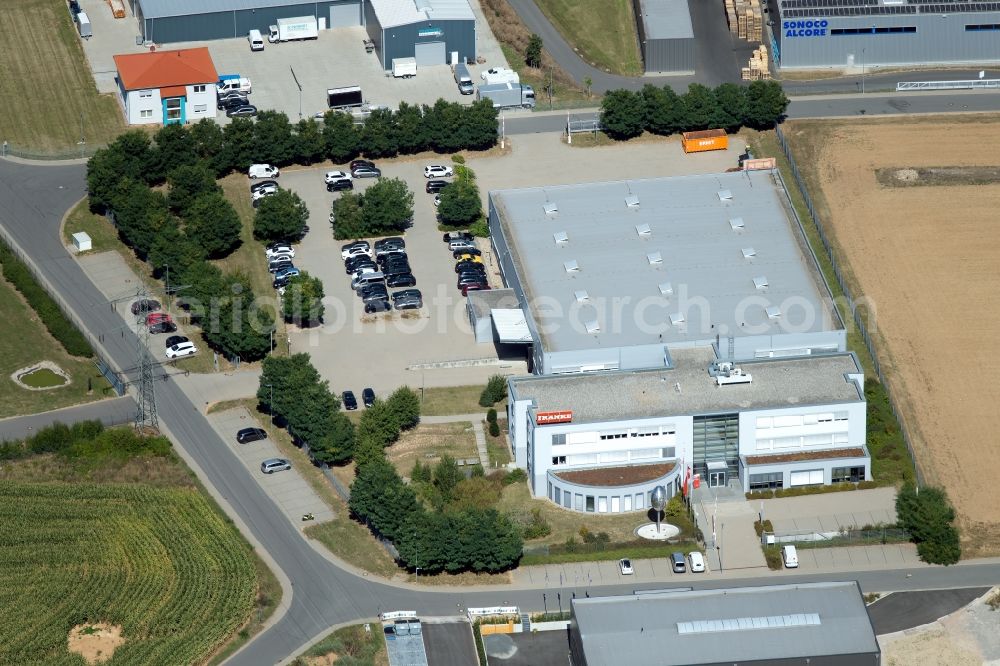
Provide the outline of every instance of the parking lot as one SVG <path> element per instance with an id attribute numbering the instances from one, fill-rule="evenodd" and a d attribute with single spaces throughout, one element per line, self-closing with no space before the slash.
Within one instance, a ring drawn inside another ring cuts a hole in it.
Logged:
<path id="1" fill-rule="evenodd" d="M 266 43 L 263 51 L 252 53 L 245 38 L 157 45 L 157 49 L 175 49 L 207 46 L 219 74 L 238 74 L 251 79 L 253 86 L 250 102 L 259 108 L 284 111 L 294 123 L 301 117 L 307 118 L 326 110 L 326 91 L 330 88 L 361 85 L 367 103 L 397 108 L 400 101 L 416 104 L 432 104 L 440 98 L 468 104 L 475 98 L 459 94 L 449 65 L 420 67 L 416 78 L 396 79 L 385 73 L 375 53 L 366 53 L 363 44 L 366 34 L 362 27 L 322 30 L 317 40 L 274 44 Z M 81 5 L 91 18 L 94 36 L 82 42 L 100 92 L 116 93 L 114 54 L 144 52 L 149 48 L 135 43 L 140 27 L 126 6 L 127 18 L 114 20 L 104 0 L 80 0 Z M 487 24 L 481 18 L 477 23 L 477 48 L 486 63 L 469 68 L 478 82 L 478 72 L 486 67 L 508 66 Z M 222 125 L 228 121 L 221 111 L 216 120 Z M 478 4 L 473 0 L 474 10 L 481 16 Z M 302 85 L 301 96 L 296 80 Z"/>
<path id="2" fill-rule="evenodd" d="M 477 663 L 477 654 L 471 626 L 467 620 L 451 621 L 428 621 L 426 618 L 423 622 L 423 632 L 425 640 L 428 663 L 434 666 L 467 666 Z"/>

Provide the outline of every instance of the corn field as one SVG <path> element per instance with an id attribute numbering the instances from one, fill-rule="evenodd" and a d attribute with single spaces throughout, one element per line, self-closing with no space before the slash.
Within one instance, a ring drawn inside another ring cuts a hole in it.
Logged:
<path id="1" fill-rule="evenodd" d="M 76 624 L 106 622 L 122 626 L 125 643 L 116 650 L 108 665 L 175 665 L 201 663 L 249 619 L 256 592 L 255 569 L 248 546 L 196 490 L 148 487 L 137 485 L 0 482 L 0 664 L 83 664 L 83 659 L 67 651 L 67 635 Z"/>

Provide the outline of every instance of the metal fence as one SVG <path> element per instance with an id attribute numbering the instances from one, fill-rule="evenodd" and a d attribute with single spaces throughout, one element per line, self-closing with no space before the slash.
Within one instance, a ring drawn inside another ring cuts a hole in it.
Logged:
<path id="1" fill-rule="evenodd" d="M 891 526 L 874 526 L 866 528 L 845 528 L 835 532 L 806 531 L 765 533 L 764 540 L 766 544 L 795 544 L 799 547 L 818 547 L 864 545 L 875 545 L 891 543 L 906 543 L 910 541 L 911 537 L 910 533 L 901 527 Z"/>
<path id="2" fill-rule="evenodd" d="M 807 189 L 789 145 L 780 125 L 775 128 L 777 138 L 790 167 L 797 186 L 808 210 L 812 221 L 822 242 L 838 283 L 843 293 L 855 324 L 871 357 L 875 372 L 886 392 L 890 407 L 899 424 L 903 438 L 914 465 L 918 486 L 924 485 L 923 475 L 916 459 L 907 426 L 897 402 L 882 370 L 876 346 L 864 317 L 858 308 L 858 302 L 854 297 L 843 274 L 832 246 L 820 217 Z M 793 205 L 792 210 L 799 217 Z"/>
<path id="3" fill-rule="evenodd" d="M 5 158 L 9 157 L 45 161 L 52 161 L 78 159 L 91 157 L 100 149 L 106 146 L 95 144 L 79 143 L 75 146 L 69 146 L 55 151 L 40 151 L 12 144 L 4 140 L 0 145 L 0 157 Z"/>
<path id="4" fill-rule="evenodd" d="M 1000 79 L 977 79 L 975 80 L 941 81 L 928 81 L 898 82 L 896 85 L 896 91 L 929 90 L 948 90 L 971 89 L 1000 89 Z"/>

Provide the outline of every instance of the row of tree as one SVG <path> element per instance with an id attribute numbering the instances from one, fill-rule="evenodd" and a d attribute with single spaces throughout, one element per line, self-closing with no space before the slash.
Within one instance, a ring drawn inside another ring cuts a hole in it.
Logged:
<path id="1" fill-rule="evenodd" d="M 403 232 L 412 225 L 414 197 L 404 181 L 398 178 L 380 178 L 363 193 L 345 192 L 333 202 L 330 217 L 335 239 L 354 239 L 384 236 Z"/>
<path id="2" fill-rule="evenodd" d="M 697 83 L 690 85 L 686 93 L 679 95 L 668 86 L 658 87 L 649 83 L 637 92 L 624 89 L 609 91 L 604 97 L 601 107 L 601 122 L 605 132 L 616 139 L 630 139 L 646 131 L 661 135 L 714 128 L 721 128 L 733 133 L 741 127 L 760 129 L 772 128 L 783 116 L 790 101 L 777 81 L 755 81 L 746 86 L 724 83 L 713 89 Z"/>

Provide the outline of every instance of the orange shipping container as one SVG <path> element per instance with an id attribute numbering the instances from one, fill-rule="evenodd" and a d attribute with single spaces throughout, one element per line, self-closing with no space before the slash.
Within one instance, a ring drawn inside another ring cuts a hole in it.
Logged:
<path id="1" fill-rule="evenodd" d="M 728 137 L 724 129 L 720 129 L 686 132 L 682 134 L 682 145 L 685 153 L 700 152 L 718 150 L 724 150 L 728 148 Z"/>

